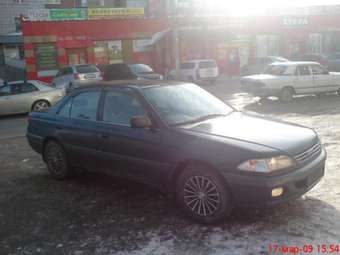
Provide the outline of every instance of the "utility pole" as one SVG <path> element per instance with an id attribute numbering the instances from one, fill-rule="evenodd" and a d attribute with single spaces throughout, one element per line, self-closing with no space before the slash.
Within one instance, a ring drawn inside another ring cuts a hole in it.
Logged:
<path id="1" fill-rule="evenodd" d="M 177 0 L 171 0 L 167 3 L 169 3 L 170 11 L 172 36 L 173 40 L 172 39 L 173 49 L 173 58 L 175 61 L 175 77 L 177 80 L 179 72 L 180 68 L 180 58 L 179 39 L 178 23 L 177 18 Z"/>

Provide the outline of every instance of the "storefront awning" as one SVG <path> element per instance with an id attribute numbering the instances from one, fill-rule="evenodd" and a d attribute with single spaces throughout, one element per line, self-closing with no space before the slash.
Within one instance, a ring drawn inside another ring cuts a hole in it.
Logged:
<path id="1" fill-rule="evenodd" d="M 21 32 L 16 32 L 18 33 L 14 33 L 4 34 L 0 35 L 0 44 L 19 44 L 23 43 L 23 37 Z"/>

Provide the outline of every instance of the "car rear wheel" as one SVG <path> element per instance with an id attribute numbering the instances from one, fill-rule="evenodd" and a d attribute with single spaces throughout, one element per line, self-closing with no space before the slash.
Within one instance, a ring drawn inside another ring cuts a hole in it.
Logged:
<path id="1" fill-rule="evenodd" d="M 45 100 L 39 100 L 35 102 L 32 106 L 32 111 L 38 111 L 49 108 L 51 106 L 49 102 Z"/>
<path id="2" fill-rule="evenodd" d="M 57 142 L 53 140 L 47 142 L 44 149 L 44 158 L 47 165 L 49 171 L 52 177 L 58 180 L 63 180 L 68 178 L 72 176 L 73 175 L 73 171 L 71 169 L 67 160 L 65 152 L 61 145 Z"/>
<path id="3" fill-rule="evenodd" d="M 292 88 L 288 87 L 281 89 L 279 96 L 279 100 L 282 102 L 286 102 L 284 103 L 291 102 L 293 100 L 294 92 Z"/>
<path id="4" fill-rule="evenodd" d="M 222 177 L 221 177 L 214 171 L 206 167 L 198 165 L 191 165 L 184 170 L 182 174 L 178 177 L 176 187 L 176 198 L 178 203 L 183 209 L 188 216 L 199 222 L 207 224 L 215 223 L 227 218 L 231 212 L 231 197 L 226 184 Z"/>

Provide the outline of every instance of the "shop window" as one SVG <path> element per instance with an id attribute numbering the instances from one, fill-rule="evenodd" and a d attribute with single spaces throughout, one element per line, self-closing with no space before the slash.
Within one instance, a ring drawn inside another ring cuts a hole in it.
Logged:
<path id="1" fill-rule="evenodd" d="M 311 33 L 313 34 L 309 34 L 308 46 L 309 48 L 309 53 L 317 54 L 321 54 L 322 52 L 322 35 L 318 33 Z"/>
<path id="2" fill-rule="evenodd" d="M 58 69 L 57 52 L 57 50 L 55 44 L 49 43 L 45 43 L 47 44 L 37 44 L 35 47 L 35 52 L 37 63 L 37 68 L 39 71 L 42 70 L 54 70 Z"/>
<path id="3" fill-rule="evenodd" d="M 121 41 L 116 40 L 118 41 L 99 41 L 95 42 L 95 46 L 94 50 L 95 54 L 95 58 L 96 64 L 106 64 L 121 63 L 123 62 L 122 45 Z"/>
<path id="4" fill-rule="evenodd" d="M 279 37 L 276 35 L 260 35 L 256 36 L 257 56 L 258 57 L 274 56 L 279 55 Z"/>

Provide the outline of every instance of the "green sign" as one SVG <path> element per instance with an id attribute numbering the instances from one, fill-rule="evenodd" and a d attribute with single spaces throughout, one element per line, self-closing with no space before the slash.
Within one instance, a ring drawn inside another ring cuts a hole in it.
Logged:
<path id="1" fill-rule="evenodd" d="M 38 70 L 53 70 L 58 68 L 57 57 L 57 50 L 55 45 L 53 44 L 47 43 L 49 44 L 40 44 L 36 45 L 35 49 L 37 60 L 37 66 Z"/>
<path id="2" fill-rule="evenodd" d="M 82 20 L 87 18 L 87 13 L 85 9 L 50 9 L 49 18 L 51 20 Z"/>

